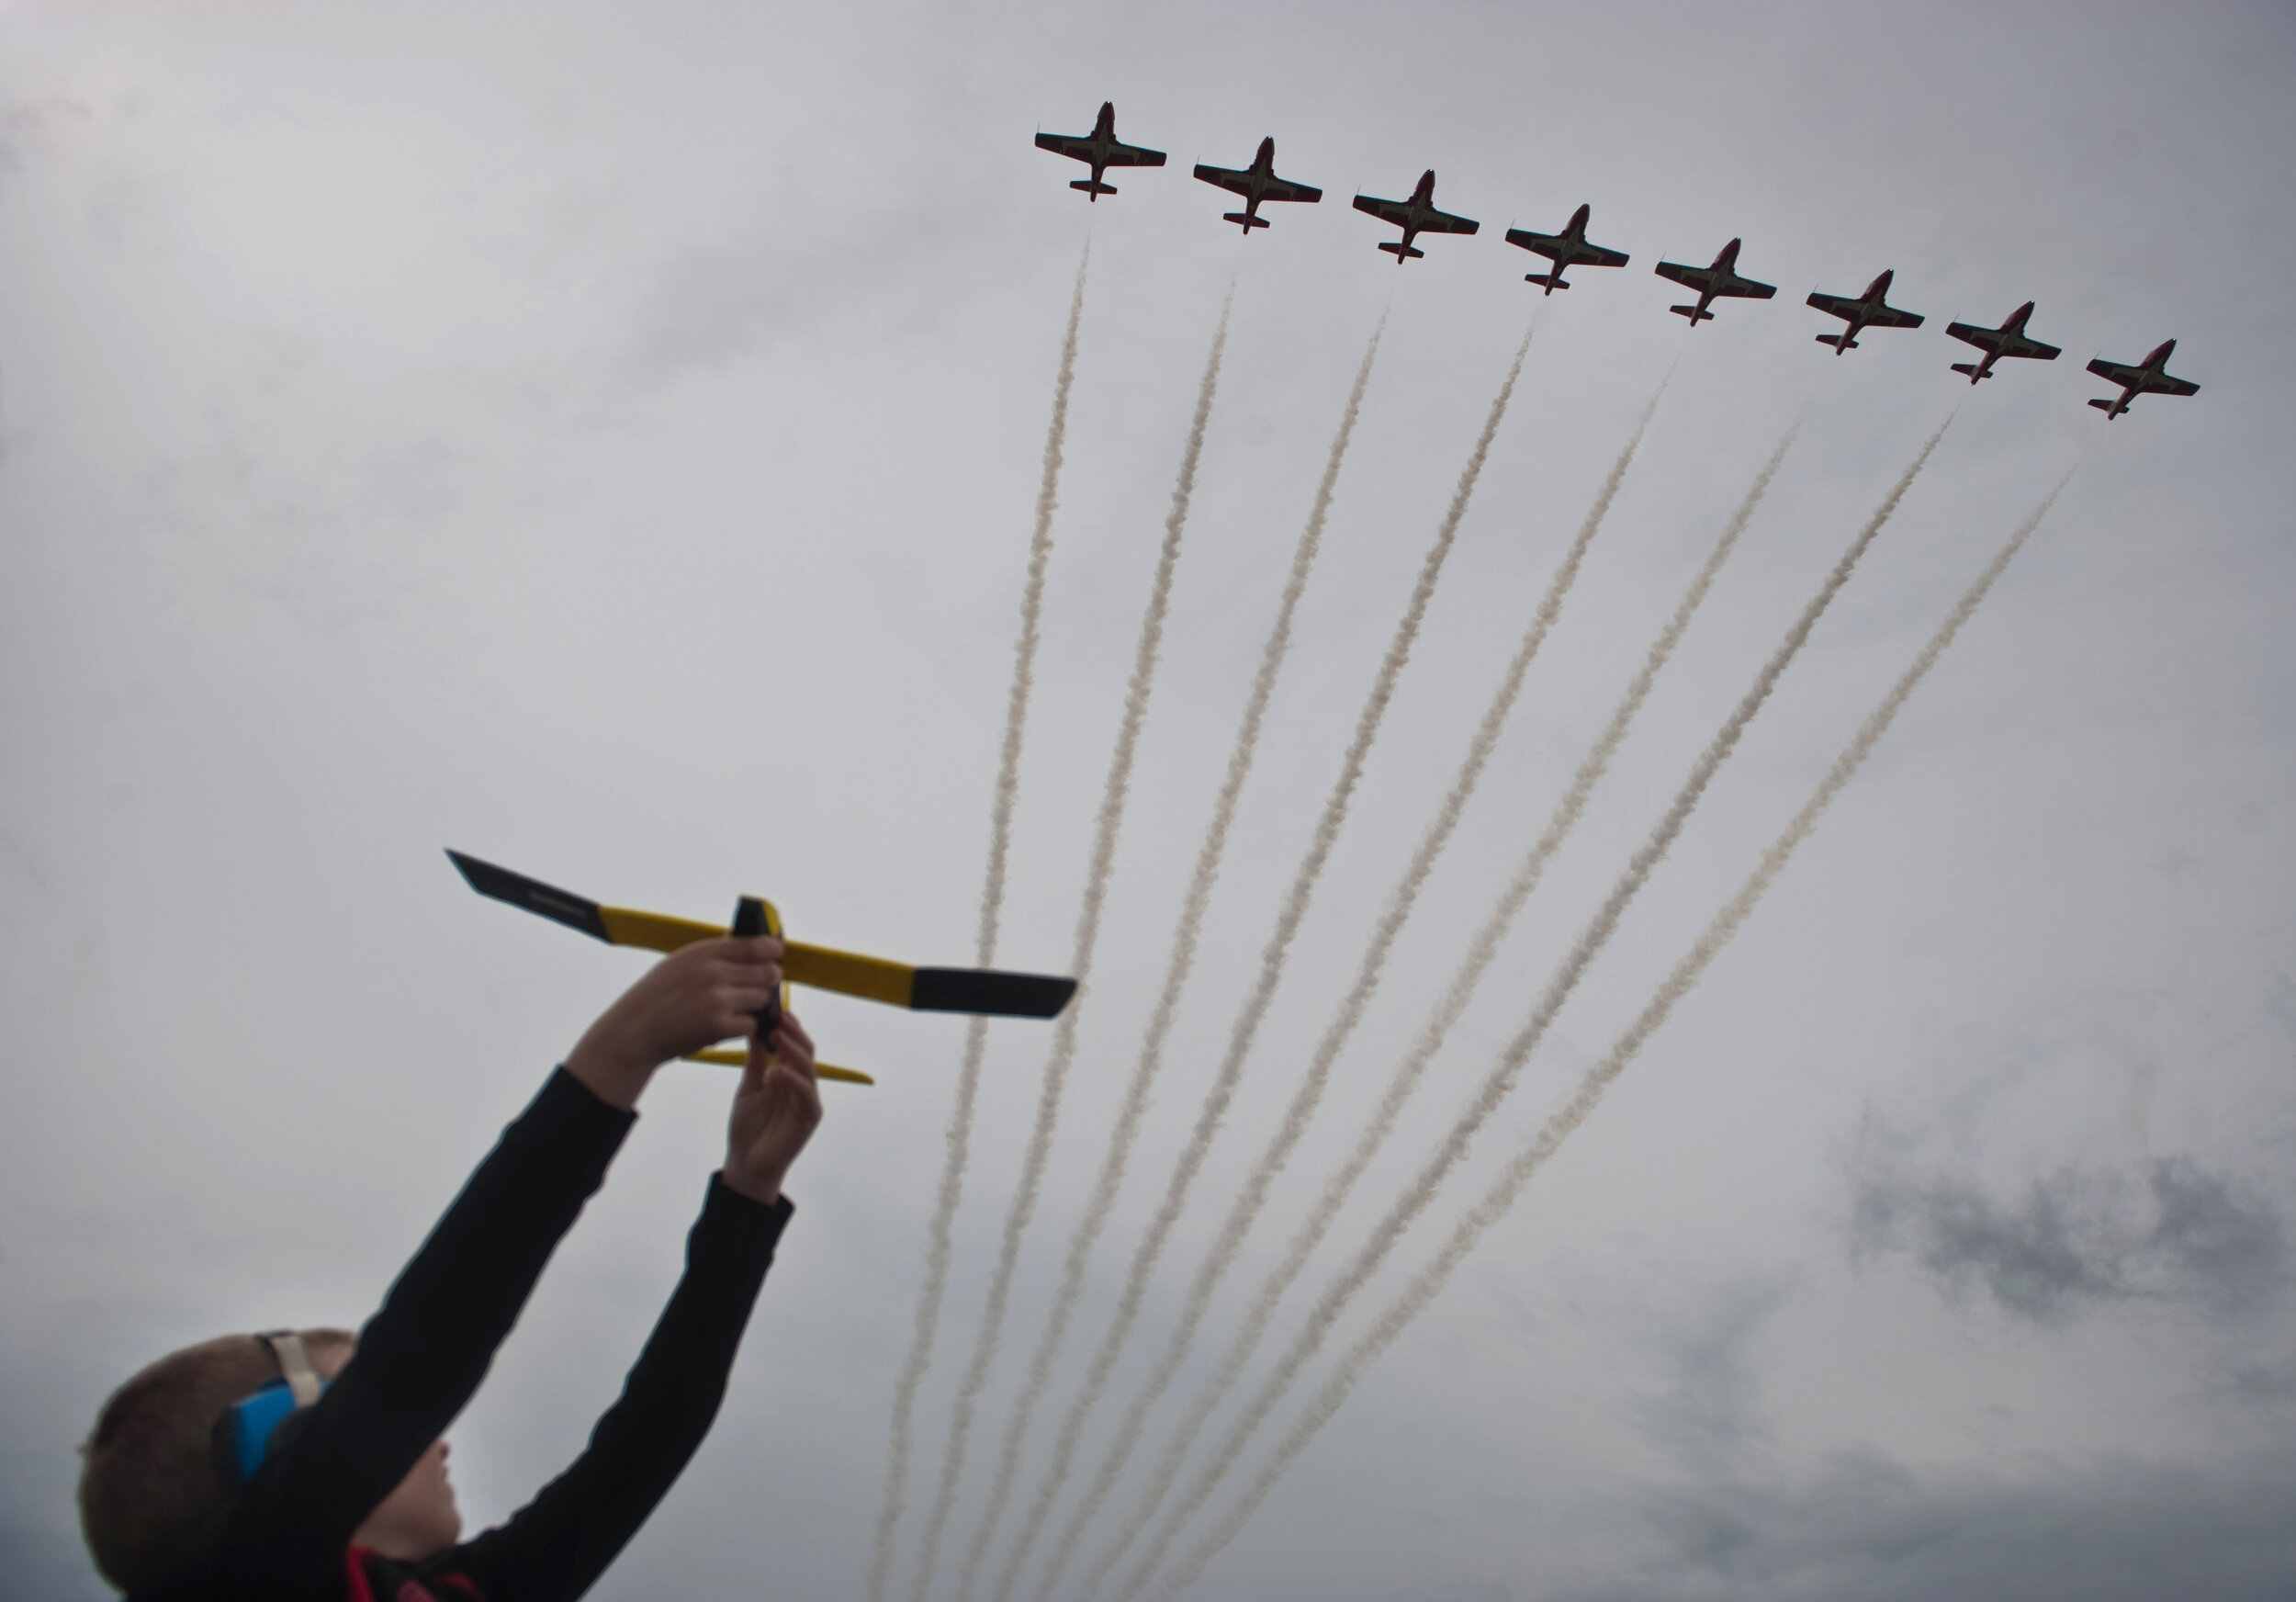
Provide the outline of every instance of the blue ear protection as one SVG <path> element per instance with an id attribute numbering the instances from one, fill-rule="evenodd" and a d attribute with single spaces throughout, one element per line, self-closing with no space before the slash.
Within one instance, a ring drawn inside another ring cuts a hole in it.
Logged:
<path id="1" fill-rule="evenodd" d="M 274 1446 L 282 1442 L 282 1426 L 316 1401 L 326 1386 L 312 1369 L 299 1336 L 280 1330 L 260 1336 L 274 1353 L 284 1377 L 226 1406 L 214 1427 L 213 1440 L 218 1469 L 226 1485 L 235 1491 L 251 1480 Z"/>

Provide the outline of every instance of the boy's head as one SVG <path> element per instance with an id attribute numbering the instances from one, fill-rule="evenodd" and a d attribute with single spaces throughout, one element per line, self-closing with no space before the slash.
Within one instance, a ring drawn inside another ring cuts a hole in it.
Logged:
<path id="1" fill-rule="evenodd" d="M 156 1576 L 232 1495 L 215 1461 L 214 1429 L 225 1408 L 281 1377 L 277 1359 L 270 1347 L 256 1335 L 223 1337 L 179 1350 L 153 1363 L 128 1381 L 104 1405 L 84 1451 L 78 1494 L 84 1533 L 97 1568 L 114 1585 L 128 1591 Z M 320 1327 L 298 1332 L 316 1371 L 330 1376 L 348 1361 L 355 1344 L 350 1331 Z"/>

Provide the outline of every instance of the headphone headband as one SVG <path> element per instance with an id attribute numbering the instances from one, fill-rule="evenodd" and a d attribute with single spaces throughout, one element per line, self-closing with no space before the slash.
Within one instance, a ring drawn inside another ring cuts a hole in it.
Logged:
<path id="1" fill-rule="evenodd" d="M 258 1337 L 270 1348 L 298 1410 L 315 1404 L 321 1393 L 321 1383 L 310 1362 L 300 1334 L 287 1329 L 262 1333 Z"/>

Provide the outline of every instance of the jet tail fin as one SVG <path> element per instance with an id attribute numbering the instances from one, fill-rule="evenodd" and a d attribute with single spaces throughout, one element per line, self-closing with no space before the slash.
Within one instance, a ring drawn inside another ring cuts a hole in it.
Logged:
<path id="1" fill-rule="evenodd" d="M 2089 399 L 2088 405 L 2107 412 L 2109 419 L 2117 414 L 2118 403 L 2110 399 Z"/>
<path id="2" fill-rule="evenodd" d="M 1270 225 L 1268 220 L 1244 212 L 1240 211 L 1223 214 L 1223 220 L 1241 225 L 1247 235 L 1253 227 L 1266 228 Z"/>
<path id="3" fill-rule="evenodd" d="M 1858 343 L 1845 334 L 1819 334 L 1815 337 L 1818 343 L 1825 344 L 1835 348 L 1838 354 L 1847 349 L 1859 347 Z"/>
<path id="4" fill-rule="evenodd" d="M 1525 276 L 1525 281 L 1546 286 L 1548 293 L 1557 288 L 1567 289 L 1571 287 L 1568 281 L 1561 278 L 1559 272 L 1547 274 L 1531 274 Z"/>
<path id="5" fill-rule="evenodd" d="M 1952 370 L 1969 377 L 1974 384 L 1979 378 L 1988 378 L 1992 376 L 1989 371 L 1979 373 L 1975 364 L 1957 363 L 1952 365 Z"/>
<path id="6" fill-rule="evenodd" d="M 1377 246 L 1379 250 L 1396 254 L 1400 263 L 1406 258 L 1419 258 L 1424 255 L 1424 250 L 1405 245 L 1398 242 L 1382 242 Z"/>
<path id="7" fill-rule="evenodd" d="M 1096 197 L 1102 194 L 1113 195 L 1119 192 L 1114 186 L 1087 179 L 1079 179 L 1070 181 L 1070 186 Z"/>
<path id="8" fill-rule="evenodd" d="M 1669 310 L 1675 314 L 1683 315 L 1689 319 L 1693 326 L 1703 321 L 1713 320 L 1716 314 L 1709 310 L 1703 310 L 1694 305 L 1675 305 Z"/>

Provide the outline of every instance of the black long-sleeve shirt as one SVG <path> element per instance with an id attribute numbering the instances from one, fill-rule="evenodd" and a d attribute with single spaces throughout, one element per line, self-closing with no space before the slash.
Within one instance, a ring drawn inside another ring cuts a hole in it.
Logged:
<path id="1" fill-rule="evenodd" d="M 398 1563 L 349 1546 L 354 1531 L 400 1481 L 473 1394 L 557 1244 L 597 1187 L 635 1116 L 609 1106 L 559 1069 L 483 1161 L 362 1332 L 356 1354 L 242 1492 L 159 1583 L 137 1591 L 133 1602 L 409 1602 L 426 1595 L 501 1602 L 568 1602 L 582 1594 L 635 1533 L 691 1458 L 713 1421 L 749 1312 L 792 1207 L 785 1197 L 770 1208 L 731 1191 L 715 1178 L 687 1242 L 687 1268 L 614 1405 L 600 1420 L 582 1456 L 506 1523 L 422 1563 Z"/>

